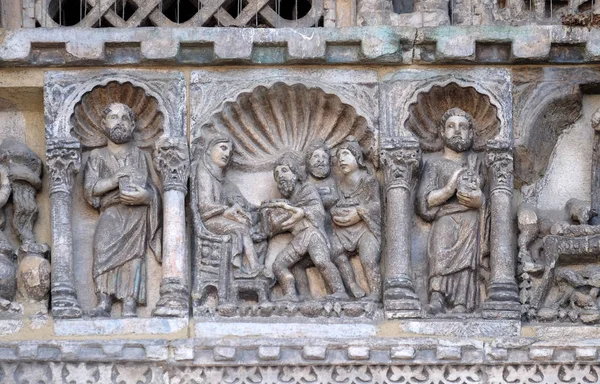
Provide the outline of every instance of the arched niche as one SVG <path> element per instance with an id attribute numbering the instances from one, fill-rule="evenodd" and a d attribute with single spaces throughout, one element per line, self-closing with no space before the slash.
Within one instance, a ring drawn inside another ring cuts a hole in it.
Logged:
<path id="1" fill-rule="evenodd" d="M 467 112 L 473 117 L 475 129 L 473 149 L 477 151 L 484 150 L 487 141 L 494 138 L 500 133 L 501 127 L 499 116 L 499 107 L 493 102 L 489 95 L 479 92 L 472 86 L 461 86 L 455 82 L 450 82 L 446 84 L 436 84 L 417 92 L 408 108 L 409 113 L 404 123 L 405 128 L 418 137 L 422 149 L 429 152 L 437 151 L 443 149 L 443 141 L 439 134 L 440 130 L 440 121 L 443 115 L 447 110 L 457 107 Z"/>
<path id="2" fill-rule="evenodd" d="M 200 129 L 199 137 L 212 132 L 226 132 L 234 139 L 236 151 L 233 161 L 233 167 L 240 170 L 261 171 L 268 171 L 279 156 L 290 150 L 302 152 L 315 140 L 323 140 L 329 147 L 334 148 L 350 135 L 356 137 L 366 154 L 371 157 L 376 156 L 376 137 L 367 120 L 357 112 L 353 106 L 343 102 L 337 95 L 329 93 L 318 87 L 308 87 L 303 84 L 289 84 L 278 82 L 269 87 L 259 86 L 250 91 L 238 94 L 234 100 L 226 101 L 218 112 L 214 113 Z M 193 144 L 197 148 L 198 139 Z"/>

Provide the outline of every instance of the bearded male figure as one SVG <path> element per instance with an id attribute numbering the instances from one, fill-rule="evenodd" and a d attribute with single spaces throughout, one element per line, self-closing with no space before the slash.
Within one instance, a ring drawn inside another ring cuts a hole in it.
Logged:
<path id="1" fill-rule="evenodd" d="M 123 302 L 122 317 L 135 317 L 137 306 L 146 304 L 146 254 L 153 254 L 160 263 L 160 196 L 152 181 L 148 162 L 145 155 L 133 142 L 133 135 L 135 128 L 134 114 L 128 106 L 118 103 L 113 103 L 108 105 L 102 113 L 101 125 L 108 139 L 106 147 L 96 149 L 91 152 L 85 168 L 84 181 L 85 197 L 90 205 L 100 210 L 100 215 L 93 239 L 93 277 L 99 304 L 89 312 L 91 317 L 109 317 L 113 301 L 118 300 Z"/>
<path id="2" fill-rule="evenodd" d="M 452 108 L 445 113 L 441 119 L 440 132 L 445 146 L 441 155 L 426 162 L 423 169 L 416 199 L 416 211 L 424 220 L 432 223 L 428 241 L 427 254 L 429 265 L 429 310 L 434 314 L 444 312 L 448 309 L 455 313 L 473 312 L 476 308 L 478 299 L 478 283 L 477 274 L 482 243 L 480 225 L 485 200 L 481 170 L 482 166 L 477 154 L 470 151 L 474 133 L 473 119 L 469 114 L 458 108 Z"/>
<path id="3" fill-rule="evenodd" d="M 286 200 L 267 203 L 263 207 L 283 209 L 288 212 L 289 217 L 280 224 L 280 232 L 289 232 L 293 237 L 290 243 L 278 254 L 273 263 L 273 271 L 283 291 L 283 300 L 298 301 L 295 283 L 295 279 L 289 268 L 308 256 L 320 272 L 328 286 L 333 291 L 332 298 L 343 299 L 347 298 L 339 272 L 331 261 L 329 245 L 326 236 L 324 227 L 325 213 L 320 196 L 315 187 L 306 181 L 303 166 L 299 157 L 291 154 L 285 154 L 276 162 L 273 173 L 279 190 Z"/>

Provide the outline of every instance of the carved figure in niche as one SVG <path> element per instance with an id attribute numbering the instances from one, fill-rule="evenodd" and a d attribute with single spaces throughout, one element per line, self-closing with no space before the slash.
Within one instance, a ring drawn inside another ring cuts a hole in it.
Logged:
<path id="1" fill-rule="evenodd" d="M 205 228 L 216 235 L 230 235 L 232 239 L 232 263 L 237 269 L 236 274 L 246 277 L 255 277 L 264 269 L 255 248 L 252 237 L 252 230 L 253 220 L 251 211 L 256 210 L 243 196 L 235 184 L 226 178 L 226 171 L 232 157 L 234 148 L 232 139 L 224 133 L 215 133 L 206 137 L 203 143 L 203 156 L 197 170 L 197 188 L 199 213 Z"/>
<path id="2" fill-rule="evenodd" d="M 99 304 L 88 313 L 93 317 L 109 317 L 113 300 L 123 301 L 122 317 L 136 317 L 137 305 L 146 305 L 146 256 L 151 253 L 160 263 L 161 259 L 161 224 L 160 195 L 152 181 L 148 161 L 143 151 L 133 143 L 133 134 L 136 127 L 135 117 L 132 110 L 127 105 L 119 103 L 110 103 L 102 113 L 101 125 L 108 139 L 106 147 L 95 149 L 90 153 L 84 173 L 84 183 L 85 197 L 89 204 L 100 211 L 99 217 L 93 240 L 93 277 Z"/>
<path id="3" fill-rule="evenodd" d="M 330 250 L 324 227 L 325 213 L 321 199 L 316 187 L 306 181 L 305 167 L 300 154 L 291 152 L 283 155 L 275 164 L 273 174 L 279 190 L 285 200 L 274 200 L 264 203 L 261 207 L 263 219 L 271 236 L 278 233 L 290 232 L 293 237 L 291 241 L 276 257 L 273 263 L 273 271 L 283 291 L 282 300 L 298 301 L 294 275 L 289 271 L 292 266 L 308 256 L 320 272 L 332 292 L 331 298 L 338 299 L 344 299 L 348 298 L 339 272 L 331 261 Z"/>
<path id="4" fill-rule="evenodd" d="M 471 151 L 474 133 L 474 122 L 469 114 L 458 108 L 451 108 L 442 116 L 440 130 L 444 145 L 443 153 L 437 158 L 431 159 L 424 164 L 416 198 L 416 211 L 424 221 L 433 222 L 428 240 L 427 253 L 429 268 L 428 288 L 430 313 L 435 314 L 444 312 L 448 309 L 455 313 L 473 312 L 478 304 L 478 270 L 485 231 L 481 229 L 484 220 L 482 219 L 485 203 L 485 196 L 482 189 L 484 182 L 481 170 L 482 164 L 476 153 Z"/>
<path id="5" fill-rule="evenodd" d="M 380 257 L 381 231 L 381 217 L 380 186 L 378 180 L 366 170 L 361 145 L 351 136 L 337 148 L 337 162 L 342 174 L 338 184 L 339 201 L 331 210 L 332 219 L 334 224 L 332 242 L 332 253 L 334 261 L 339 270 L 346 285 L 353 296 L 357 298 L 365 297 L 366 293 L 356 282 L 354 273 L 348 257 L 354 254 L 358 254 L 369 285 L 370 293 L 365 299 L 376 301 L 381 299 L 381 273 L 379 265 Z"/>

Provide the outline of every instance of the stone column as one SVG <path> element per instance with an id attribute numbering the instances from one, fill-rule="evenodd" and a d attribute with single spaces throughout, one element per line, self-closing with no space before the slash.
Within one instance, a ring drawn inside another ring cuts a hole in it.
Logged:
<path id="1" fill-rule="evenodd" d="M 48 139 L 47 144 L 47 164 L 49 172 L 50 184 L 51 223 L 53 247 L 51 255 L 51 269 L 52 273 L 51 294 L 52 315 L 56 318 L 78 318 L 82 316 L 82 311 L 77 300 L 77 295 L 74 285 L 73 262 L 72 227 L 71 223 L 72 213 L 72 193 L 75 176 L 80 169 L 81 161 L 80 146 L 79 142 L 70 138 L 64 139 Z"/>
<path id="2" fill-rule="evenodd" d="M 421 316 L 421 304 L 415 292 L 412 276 L 411 243 L 411 234 L 413 219 L 413 203 L 412 194 L 418 173 L 421 154 L 418 142 L 413 140 L 409 141 L 389 138 L 382 140 L 381 149 L 381 162 L 384 176 L 385 212 L 384 224 L 385 228 L 384 247 L 384 267 L 383 300 L 385 313 L 387 318 L 408 318 Z"/>
<path id="3" fill-rule="evenodd" d="M 491 275 L 487 290 L 487 298 L 483 308 L 483 317 L 488 318 L 511 318 L 518 319 L 520 315 L 519 295 L 515 277 L 516 266 L 515 257 L 516 250 L 515 243 L 515 235 L 512 210 L 513 169 L 513 160 L 512 149 L 509 143 L 487 142 L 486 162 L 491 177 L 490 184 L 490 196 L 489 200 L 491 220 L 490 225 L 490 263 Z"/>
<path id="4" fill-rule="evenodd" d="M 154 159 L 155 166 L 162 179 L 163 185 L 163 235 L 162 278 L 160 288 L 160 298 L 153 313 L 154 316 L 169 317 L 184 317 L 189 315 L 188 253 L 186 245 L 185 198 L 190 169 L 188 145 L 185 137 L 162 138 L 155 144 Z"/>

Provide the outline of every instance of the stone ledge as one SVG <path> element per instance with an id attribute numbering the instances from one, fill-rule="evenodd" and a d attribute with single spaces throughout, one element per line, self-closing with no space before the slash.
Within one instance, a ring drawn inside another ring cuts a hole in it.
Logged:
<path id="1" fill-rule="evenodd" d="M 201 28 L 75 29 L 71 28 L 49 29 L 39 28 L 6 30 L 0 46 L 0 66 L 28 66 L 45 67 L 49 66 L 136 65 L 198 65 L 347 64 L 443 64 L 452 63 L 475 64 L 511 64 L 536 63 L 577 64 L 600 62 L 600 31 L 581 27 L 547 26 L 471 26 L 410 27 L 370 26 L 371 27 L 276 29 Z M 71 39 L 75 30 L 78 37 L 77 42 Z"/>

